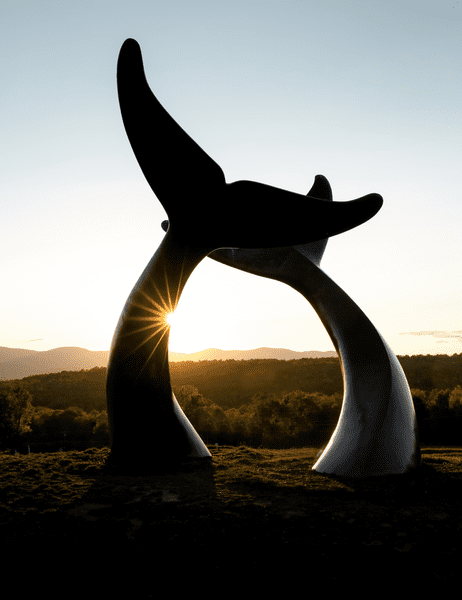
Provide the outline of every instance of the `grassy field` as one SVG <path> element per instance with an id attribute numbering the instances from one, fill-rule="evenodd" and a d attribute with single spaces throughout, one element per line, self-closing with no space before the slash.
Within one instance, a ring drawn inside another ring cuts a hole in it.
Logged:
<path id="1" fill-rule="evenodd" d="M 462 448 L 422 447 L 423 466 L 414 474 L 353 479 L 322 475 L 311 470 L 319 450 L 311 448 L 280 450 L 256 449 L 243 446 L 209 446 L 213 460 L 189 460 L 172 473 L 125 475 L 107 470 L 108 449 L 22 455 L 0 454 L 0 516 L 2 541 L 8 555 L 3 568 L 23 566 L 29 575 L 18 583 L 17 594 L 38 593 L 44 584 L 48 599 L 83 593 L 89 598 L 107 597 L 117 593 L 132 599 L 157 597 L 165 584 L 170 592 L 188 590 L 217 597 L 226 593 L 276 596 L 313 591 L 317 581 L 323 594 L 354 592 L 355 598 L 369 598 L 379 592 L 382 598 L 426 597 L 450 589 L 460 577 L 458 570 L 461 558 Z"/>

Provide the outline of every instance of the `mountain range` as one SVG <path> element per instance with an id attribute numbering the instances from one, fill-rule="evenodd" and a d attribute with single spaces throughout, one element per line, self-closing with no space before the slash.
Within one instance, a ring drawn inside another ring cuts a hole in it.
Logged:
<path id="1" fill-rule="evenodd" d="M 92 351 L 78 347 L 62 347 L 44 351 L 39 351 L 16 348 L 0 347 L 0 380 L 22 379 L 27 376 L 65 371 L 78 371 L 82 369 L 90 369 L 94 367 L 107 367 L 109 351 Z M 264 359 L 290 360 L 306 358 L 334 357 L 338 354 L 334 351 L 319 352 L 315 351 L 298 352 L 279 348 L 263 348 L 249 350 L 222 350 L 213 348 L 189 354 L 169 352 L 169 362 L 212 360 L 241 360 Z"/>

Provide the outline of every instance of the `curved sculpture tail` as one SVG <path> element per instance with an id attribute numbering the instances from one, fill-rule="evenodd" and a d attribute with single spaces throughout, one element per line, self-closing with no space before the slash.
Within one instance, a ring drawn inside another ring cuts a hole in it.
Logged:
<path id="1" fill-rule="evenodd" d="M 363 477 L 404 473 L 419 466 L 421 462 L 417 421 L 409 386 L 399 361 L 375 327 L 348 295 L 318 267 L 327 241 L 290 248 L 264 249 L 218 249 L 208 257 L 244 271 L 284 282 L 300 292 L 311 304 L 323 323 L 339 355 L 344 383 L 344 397 L 340 416 L 336 429 L 313 467 L 318 472 L 354 477 Z M 331 191 L 322 175 L 317 177 L 314 188 L 319 195 L 323 194 L 326 200 L 331 200 Z"/>

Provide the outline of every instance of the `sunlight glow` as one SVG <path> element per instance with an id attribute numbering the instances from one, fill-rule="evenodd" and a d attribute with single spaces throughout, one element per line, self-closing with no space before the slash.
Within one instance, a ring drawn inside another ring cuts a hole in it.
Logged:
<path id="1" fill-rule="evenodd" d="M 130 308 L 134 313 L 127 317 L 126 323 L 137 322 L 142 326 L 135 329 L 129 326 L 129 330 L 121 334 L 122 337 L 134 335 L 146 331 L 141 342 L 130 350 L 129 354 L 132 355 L 149 342 L 157 338 L 157 342 L 146 358 L 140 372 L 142 372 L 151 359 L 165 335 L 169 334 L 170 328 L 170 318 L 173 313 L 179 298 L 184 265 L 182 265 L 179 281 L 178 283 L 174 301 L 172 302 L 169 283 L 166 270 L 164 265 L 164 273 L 167 293 L 165 298 L 152 278 L 150 282 L 156 292 L 156 296 L 160 303 L 156 302 L 151 296 L 142 289 L 138 289 L 138 298 L 140 302 L 131 301 Z M 167 359 L 168 351 L 165 349 L 164 360 L 164 364 Z M 140 317 L 139 313 L 140 309 L 145 312 Z M 143 350 L 142 353 L 144 359 Z"/>

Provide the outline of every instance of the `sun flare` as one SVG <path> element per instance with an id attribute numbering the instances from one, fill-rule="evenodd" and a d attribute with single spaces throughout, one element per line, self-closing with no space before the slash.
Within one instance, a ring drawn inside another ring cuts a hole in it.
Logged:
<path id="1" fill-rule="evenodd" d="M 170 325 L 170 327 L 174 324 L 175 320 L 175 313 L 173 312 L 168 312 L 165 317 L 165 320 L 169 327 Z"/>
<path id="2" fill-rule="evenodd" d="M 219 341 L 213 342 L 216 338 L 221 326 L 221 308 L 212 306 L 209 302 L 205 307 L 203 295 L 192 285 L 191 291 L 186 294 L 185 301 L 178 306 L 181 280 L 174 289 L 170 288 L 167 273 L 164 272 L 166 285 L 164 290 L 159 289 L 155 281 L 151 280 L 152 289 L 139 289 L 136 297 L 130 302 L 130 314 L 125 321 L 126 329 L 121 333 L 122 337 L 138 336 L 129 353 L 133 354 L 143 348 L 143 371 L 158 349 L 160 344 L 166 340 L 170 350 L 174 352 L 180 352 L 192 353 L 207 347 L 214 343 L 219 345 Z M 218 323 L 214 312 L 218 311 Z M 167 360 L 168 352 L 163 359 Z"/>

